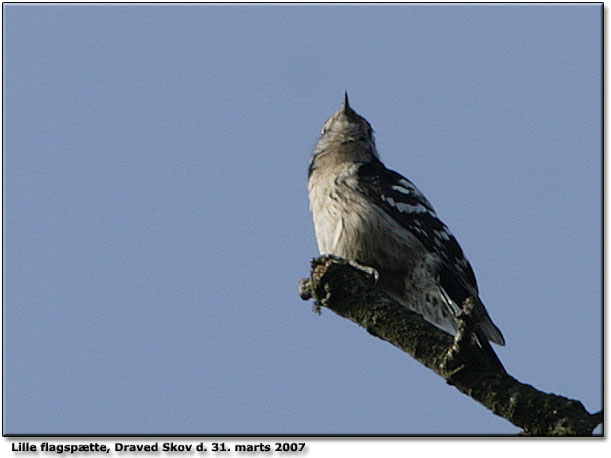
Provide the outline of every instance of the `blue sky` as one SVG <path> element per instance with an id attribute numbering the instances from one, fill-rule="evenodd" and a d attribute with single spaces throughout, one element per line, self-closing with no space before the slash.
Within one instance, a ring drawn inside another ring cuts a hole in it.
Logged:
<path id="1" fill-rule="evenodd" d="M 326 310 L 319 317 L 298 297 L 298 279 L 308 275 L 310 259 L 317 255 L 306 190 L 308 159 L 325 120 L 338 108 L 347 89 L 353 107 L 373 124 L 382 161 L 417 183 L 460 242 L 476 273 L 483 301 L 508 342 L 498 353 L 511 375 L 542 390 L 578 399 L 592 412 L 601 410 L 601 13 L 600 5 L 480 5 L 304 6 L 4 5 L 3 248 L 4 434 L 348 434 L 513 434 L 519 430 L 457 391 L 406 354 Z"/>

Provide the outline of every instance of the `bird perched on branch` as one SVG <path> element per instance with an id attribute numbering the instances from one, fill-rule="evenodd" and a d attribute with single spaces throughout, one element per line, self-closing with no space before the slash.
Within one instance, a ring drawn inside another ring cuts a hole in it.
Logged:
<path id="1" fill-rule="evenodd" d="M 468 296 L 476 299 L 474 337 L 477 344 L 502 366 L 488 341 L 504 346 L 505 342 L 500 331 L 492 321 L 479 297 L 476 281 L 472 268 L 457 241 L 445 224 L 439 219 L 431 204 L 411 181 L 384 166 L 377 153 L 371 124 L 351 108 L 346 93 L 343 106 L 326 121 L 311 158 L 308 183 L 310 206 L 312 212 L 319 253 L 339 256 L 375 271 L 378 276 L 378 286 L 398 302 L 421 315 L 428 321 L 452 335 L 457 331 L 462 303 Z"/>

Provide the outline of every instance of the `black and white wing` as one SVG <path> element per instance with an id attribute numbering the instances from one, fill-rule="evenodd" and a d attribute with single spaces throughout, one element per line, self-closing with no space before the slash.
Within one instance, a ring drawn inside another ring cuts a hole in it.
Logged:
<path id="1" fill-rule="evenodd" d="M 440 284 L 455 304 L 460 305 L 468 297 L 478 293 L 475 275 L 459 244 L 448 228 L 437 216 L 431 204 L 413 183 L 398 173 L 386 168 L 380 161 L 375 160 L 361 165 L 358 171 L 360 191 L 388 213 L 408 231 L 415 236 L 427 251 L 436 255 L 441 262 L 438 274 Z"/>
<path id="2" fill-rule="evenodd" d="M 439 285 L 450 301 L 449 306 L 456 311 L 461 307 L 464 300 L 471 296 L 475 297 L 478 303 L 479 324 L 481 328 L 476 330 L 477 339 L 482 347 L 502 368 L 502 365 L 488 343 L 488 338 L 501 346 L 505 344 L 502 334 L 492 321 L 479 298 L 476 279 L 472 268 L 456 239 L 447 227 L 437 216 L 431 204 L 412 182 L 396 172 L 386 168 L 378 159 L 360 165 L 358 172 L 359 190 L 371 201 L 380 207 L 418 240 L 427 252 L 434 255 L 440 261 L 436 268 Z"/>

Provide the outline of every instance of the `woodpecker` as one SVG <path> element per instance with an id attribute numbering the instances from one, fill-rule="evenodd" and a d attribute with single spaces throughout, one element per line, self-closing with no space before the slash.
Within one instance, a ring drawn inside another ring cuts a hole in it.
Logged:
<path id="1" fill-rule="evenodd" d="M 439 219 L 432 205 L 412 182 L 398 173 L 387 168 L 380 160 L 370 123 L 351 108 L 346 92 L 343 104 L 325 123 L 310 160 L 308 183 L 310 208 L 312 212 L 316 238 L 320 254 L 336 255 L 375 271 L 378 277 L 378 284 L 388 295 L 407 308 L 420 314 L 428 321 L 451 335 L 455 335 L 459 322 L 457 316 L 465 299 L 472 296 L 476 301 L 474 340 L 503 367 L 488 342 L 505 345 L 502 333 L 492 321 L 479 297 L 478 288 L 473 270 L 456 239 L 445 224 Z"/>

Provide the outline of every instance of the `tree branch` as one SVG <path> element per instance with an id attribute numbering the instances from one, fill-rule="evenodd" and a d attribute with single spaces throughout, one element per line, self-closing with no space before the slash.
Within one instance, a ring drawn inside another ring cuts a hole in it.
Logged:
<path id="1" fill-rule="evenodd" d="M 594 428 L 603 422 L 603 413 L 589 414 L 580 402 L 556 395 L 542 392 L 529 385 L 520 382 L 489 361 L 474 345 L 465 345 L 464 332 L 468 332 L 469 324 L 467 320 L 456 339 L 426 321 L 418 314 L 408 310 L 390 298 L 375 285 L 375 281 L 370 274 L 356 267 L 348 261 L 336 257 L 324 256 L 313 260 L 311 277 L 301 281 L 300 293 L 303 300 L 316 299 L 315 310 L 325 307 L 365 328 L 373 335 L 388 342 L 404 351 L 445 379 L 448 383 L 523 430 L 521 434 L 532 436 L 591 436 Z M 468 321 L 468 304 L 465 304 L 466 317 Z"/>

